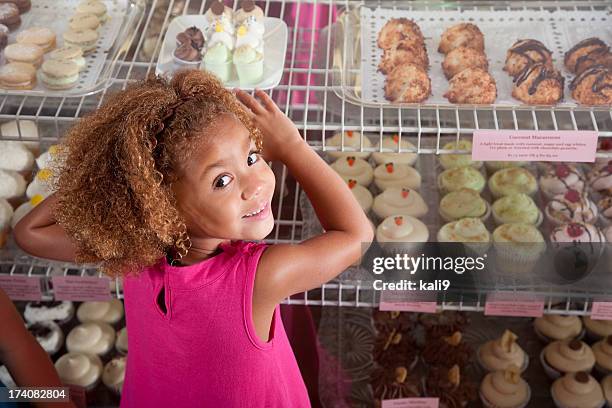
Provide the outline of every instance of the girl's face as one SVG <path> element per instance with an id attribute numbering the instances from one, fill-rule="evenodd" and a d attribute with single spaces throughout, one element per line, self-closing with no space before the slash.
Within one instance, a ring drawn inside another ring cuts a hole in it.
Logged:
<path id="1" fill-rule="evenodd" d="M 274 224 L 271 203 L 275 185 L 274 174 L 257 150 L 246 127 L 231 114 L 223 114 L 203 131 L 201 137 L 203 141 L 180 171 L 179 176 L 174 188 L 180 210 L 186 221 L 188 234 L 195 246 L 203 240 L 217 239 L 224 240 L 259 240 L 264 238 L 272 231 Z"/>

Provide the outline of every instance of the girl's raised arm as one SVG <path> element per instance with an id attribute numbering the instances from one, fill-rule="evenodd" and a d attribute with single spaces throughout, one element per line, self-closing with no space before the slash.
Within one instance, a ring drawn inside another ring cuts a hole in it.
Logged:
<path id="1" fill-rule="evenodd" d="M 309 198 L 324 229 L 324 233 L 298 244 L 284 244 L 272 246 L 264 252 L 259 264 L 255 284 L 255 291 L 264 299 L 277 303 L 290 295 L 318 287 L 334 278 L 358 259 L 373 239 L 373 231 L 370 223 L 360 206 L 341 177 L 326 164 L 301 137 L 297 129 L 288 117 L 283 114 L 265 92 L 255 91 L 261 102 L 242 91 L 237 91 L 238 98 L 251 110 L 255 122 L 264 135 L 263 143 L 264 155 L 267 160 L 281 160 L 301 186 Z"/>
<path id="2" fill-rule="evenodd" d="M 43 201 L 17 223 L 13 232 L 14 237 L 18 245 L 25 251 L 37 257 L 46 258 L 60 261 L 71 262 L 75 262 L 75 249 L 74 245 L 62 227 L 58 225 L 52 215 L 52 210 L 57 201 L 54 194 Z"/>

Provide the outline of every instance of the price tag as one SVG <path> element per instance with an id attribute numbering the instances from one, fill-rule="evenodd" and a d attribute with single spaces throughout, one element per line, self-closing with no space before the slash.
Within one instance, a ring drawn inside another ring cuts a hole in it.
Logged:
<path id="1" fill-rule="evenodd" d="M 382 291 L 379 306 L 379 310 L 384 311 L 399 311 L 408 312 L 431 313 L 436 313 L 437 307 L 437 292 L 421 291 Z"/>
<path id="2" fill-rule="evenodd" d="M 2 288 L 12 300 L 40 301 L 42 296 L 40 277 L 23 276 L 19 275 L 0 275 L 0 288 Z"/>
<path id="3" fill-rule="evenodd" d="M 590 317 L 595 320 L 612 320 L 612 302 L 604 302 L 594 301 L 592 305 L 591 313 Z"/>
<path id="4" fill-rule="evenodd" d="M 54 299 L 59 300 L 84 301 L 107 301 L 111 299 L 110 288 L 109 290 L 110 279 L 107 277 L 92 277 L 70 276 L 53 276 L 52 282 L 54 293 Z"/>
<path id="5" fill-rule="evenodd" d="M 524 130 L 475 130 L 473 136 L 472 160 L 479 161 L 535 161 L 574 162 L 595 162 L 598 135 L 596 131 L 546 131 Z"/>
<path id="6" fill-rule="evenodd" d="M 439 408 L 439 398 L 403 398 L 405 399 L 382 400 L 382 408 Z"/>
<path id="7" fill-rule="evenodd" d="M 501 293 L 488 294 L 484 314 L 487 316 L 503 316 L 526 317 L 542 317 L 544 309 L 544 299 L 533 295 L 514 293 Z"/>

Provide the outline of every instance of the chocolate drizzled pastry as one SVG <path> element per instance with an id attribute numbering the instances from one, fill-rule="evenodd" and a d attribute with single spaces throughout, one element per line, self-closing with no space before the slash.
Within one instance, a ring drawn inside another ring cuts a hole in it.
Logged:
<path id="1" fill-rule="evenodd" d="M 419 321 L 424 328 L 427 336 L 427 338 L 433 338 L 450 336 L 457 331 L 463 331 L 469 323 L 468 316 L 463 312 L 446 311 L 436 314 L 423 314 L 419 316 Z"/>
<path id="2" fill-rule="evenodd" d="M 375 399 L 380 405 L 380 400 L 406 398 L 421 397 L 419 380 L 410 373 L 406 367 L 399 365 L 392 368 L 377 367 L 371 374 L 371 382 Z"/>
<path id="3" fill-rule="evenodd" d="M 201 61 L 201 52 L 194 47 L 192 45 L 189 41 L 181 45 L 175 50 L 174 55 L 176 58 L 183 61 L 192 62 Z"/>
<path id="4" fill-rule="evenodd" d="M 388 333 L 394 330 L 397 332 L 402 333 L 406 332 L 412 328 L 415 323 L 411 318 L 409 313 L 404 313 L 397 311 L 382 311 L 376 310 L 373 314 L 374 325 L 379 332 L 384 333 Z"/>
<path id="5" fill-rule="evenodd" d="M 29 325 L 28 330 L 34 337 L 39 338 L 48 338 L 52 332 L 53 331 L 46 326 L 45 326 L 39 323 L 34 323 L 34 324 Z"/>
<path id="6" fill-rule="evenodd" d="M 450 336 L 440 337 L 427 340 L 426 344 L 421 354 L 424 361 L 431 365 L 449 367 L 456 365 L 463 367 L 469 362 L 473 353 L 473 349 L 463 341 L 461 331 L 457 331 Z"/>
<path id="7" fill-rule="evenodd" d="M 609 50 L 609 46 L 599 38 L 593 37 L 581 41 L 575 45 L 568 51 L 566 53 L 564 57 L 564 64 L 570 72 L 575 73 L 579 59 L 595 51 L 601 52 Z"/>
<path id="8" fill-rule="evenodd" d="M 519 74 L 514 77 L 514 87 L 512 92 L 512 96 L 517 99 L 529 104 L 548 105 L 556 104 L 563 99 L 564 80 L 563 76 L 556 70 L 547 66 L 542 63 L 536 63 L 531 65 L 526 66 Z"/>
<path id="9" fill-rule="evenodd" d="M 459 366 L 455 365 L 449 369 L 445 368 L 433 368 L 429 373 L 426 380 L 426 395 L 429 397 L 435 397 L 439 398 L 439 408 L 462 408 L 470 405 L 469 404 L 477 399 L 477 385 L 462 378 Z"/>
<path id="10" fill-rule="evenodd" d="M 533 39 L 526 39 L 515 42 L 507 52 L 507 55 L 504 70 L 510 75 L 514 77 L 523 71 L 528 66 L 537 63 L 542 63 L 546 66 L 552 69 L 553 68 L 552 59 L 552 52 L 540 41 Z"/>
<path id="11" fill-rule="evenodd" d="M 603 48 L 599 48 L 577 59 L 576 64 L 576 75 L 579 75 L 587 69 L 597 65 L 602 65 L 608 68 L 608 69 L 612 69 L 612 53 L 609 49 Z"/>
<path id="12" fill-rule="evenodd" d="M 373 353 L 374 360 L 384 367 L 391 367 L 395 365 L 400 364 L 410 368 L 416 360 L 418 349 L 416 342 L 410 334 L 406 332 L 402 333 L 396 329 L 380 333 L 376 340 Z"/>
<path id="13" fill-rule="evenodd" d="M 603 65 L 595 65 L 585 70 L 580 74 L 574 78 L 570 85 L 570 89 L 572 93 L 572 97 L 582 104 L 591 105 L 612 105 L 612 69 Z"/>
<path id="14" fill-rule="evenodd" d="M 29 305 L 30 308 L 53 308 L 58 306 L 62 304 L 64 302 L 60 301 L 48 301 L 46 302 L 31 302 Z"/>

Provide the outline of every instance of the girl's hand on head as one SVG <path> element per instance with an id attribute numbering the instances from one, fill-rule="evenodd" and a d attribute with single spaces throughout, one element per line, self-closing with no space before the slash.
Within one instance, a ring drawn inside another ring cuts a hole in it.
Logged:
<path id="1" fill-rule="evenodd" d="M 262 131 L 263 139 L 263 155 L 266 160 L 283 160 L 287 151 L 297 144 L 303 142 L 301 135 L 291 120 L 285 115 L 265 92 L 260 90 L 255 91 L 256 98 L 242 90 L 236 90 L 236 96 L 251 113 L 255 124 Z"/>

